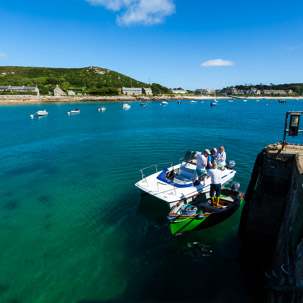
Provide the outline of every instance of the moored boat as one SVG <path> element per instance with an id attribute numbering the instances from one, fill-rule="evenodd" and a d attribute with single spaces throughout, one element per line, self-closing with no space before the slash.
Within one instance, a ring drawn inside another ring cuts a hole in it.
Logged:
<path id="1" fill-rule="evenodd" d="M 131 108 L 131 106 L 130 105 L 125 103 L 124 105 L 123 103 L 123 110 L 127 110 Z"/>
<path id="2" fill-rule="evenodd" d="M 279 100 L 279 103 L 286 103 L 288 101 L 284 100 Z"/>
<path id="3" fill-rule="evenodd" d="M 100 107 L 102 108 L 98 108 L 99 113 L 100 111 L 104 112 L 106 109 L 106 107 L 104 106 Z"/>
<path id="4" fill-rule="evenodd" d="M 140 102 L 139 105 L 145 107 L 146 107 L 147 103 L 146 105 L 146 102 Z"/>
<path id="5" fill-rule="evenodd" d="M 44 116 L 48 115 L 48 112 L 45 110 L 41 111 L 37 111 L 36 113 L 36 116 Z"/>
<path id="6" fill-rule="evenodd" d="M 184 199 L 189 199 L 199 193 L 205 193 L 210 191 L 210 178 L 206 178 L 203 180 L 197 180 L 195 152 L 187 151 L 180 164 L 175 165 L 171 162 L 162 163 L 150 166 L 139 170 L 141 174 L 141 180 L 134 185 L 139 188 L 142 192 L 153 196 L 166 202 L 171 208 L 178 202 Z M 227 161 L 227 165 L 222 170 L 221 184 L 224 184 L 229 181 L 235 176 L 236 172 L 234 169 L 235 161 Z M 152 170 L 156 172 L 146 177 L 148 172 L 152 171 Z M 163 169 L 159 172 L 159 167 L 168 167 Z"/>
<path id="7" fill-rule="evenodd" d="M 74 109 L 76 110 L 71 110 L 70 112 L 71 114 L 80 113 L 80 110 L 78 109 Z"/>
<path id="8" fill-rule="evenodd" d="M 217 102 L 214 102 L 214 101 L 210 103 L 210 105 L 211 107 L 216 106 L 217 106 Z"/>
<path id="9" fill-rule="evenodd" d="M 194 100 L 191 100 L 190 102 L 191 104 L 196 103 L 198 102 Z"/>
<path id="10" fill-rule="evenodd" d="M 167 101 L 163 101 L 159 104 L 161 105 L 165 105 L 163 106 L 168 105 L 168 102 Z"/>
<path id="11" fill-rule="evenodd" d="M 171 233 L 174 235 L 190 231 L 198 230 L 210 227 L 222 222 L 231 216 L 239 207 L 243 203 L 244 197 L 244 193 L 238 191 L 236 188 L 232 189 L 228 189 L 222 188 L 219 205 L 212 205 L 210 199 L 198 194 L 192 198 L 190 203 L 185 199 L 176 204 L 170 211 L 167 217 L 170 223 Z M 237 184 L 233 185 L 235 187 L 239 187 Z"/>

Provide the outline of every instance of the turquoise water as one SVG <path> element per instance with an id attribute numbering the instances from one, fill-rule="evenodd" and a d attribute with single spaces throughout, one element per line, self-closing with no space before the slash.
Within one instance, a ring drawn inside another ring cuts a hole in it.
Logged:
<path id="1" fill-rule="evenodd" d="M 150 197 L 141 197 L 134 185 L 140 178 L 138 169 L 157 163 L 168 161 L 178 162 L 186 150 L 200 150 L 224 145 L 229 159 L 236 160 L 237 179 L 241 184 L 241 189 L 245 192 L 257 153 L 268 144 L 282 140 L 286 110 L 303 110 L 303 101 L 290 100 L 285 104 L 260 100 L 236 101 L 232 103 L 222 100 L 217 107 L 209 107 L 210 101 L 194 103 L 172 101 L 166 106 L 159 106 L 160 102 L 148 102 L 147 107 L 141 107 L 138 102 L 131 103 L 131 110 L 123 111 L 121 103 L 106 103 L 106 112 L 98 112 L 99 103 L 23 105 L 0 105 L 0 146 L 1 150 L 0 167 L 1 184 L 0 189 L 0 302 L 28 303 L 33 302 L 80 302 L 114 300 L 164 301 L 169 300 L 215 302 L 252 302 L 238 262 L 238 243 L 237 234 L 240 212 L 216 227 L 175 237 L 171 236 L 166 220 L 167 209 L 165 204 Z M 30 119 L 29 115 L 45 108 L 50 114 L 46 117 Z M 68 116 L 67 112 L 77 107 L 81 110 L 80 114 Z M 287 137 L 288 141 L 302 143 L 302 135 L 295 139 Z"/>

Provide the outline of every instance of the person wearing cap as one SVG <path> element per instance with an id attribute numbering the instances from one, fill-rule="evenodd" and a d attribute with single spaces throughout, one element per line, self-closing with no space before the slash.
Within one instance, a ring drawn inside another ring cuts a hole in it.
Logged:
<path id="1" fill-rule="evenodd" d="M 219 168 L 224 168 L 226 164 L 226 154 L 224 150 L 224 147 L 222 146 L 220 146 L 218 151 L 215 156 L 215 159 L 217 163 Z"/>
<path id="2" fill-rule="evenodd" d="M 224 206 L 219 204 L 220 200 L 221 190 L 221 181 L 222 171 L 218 169 L 218 166 L 216 162 L 215 163 L 214 161 L 213 168 L 209 170 L 207 174 L 207 178 L 211 178 L 210 194 L 211 198 L 211 205 L 213 206 L 220 207 Z M 215 200 L 215 193 L 216 195 L 216 203 Z"/>
<path id="3" fill-rule="evenodd" d="M 208 161 L 207 158 L 210 153 L 211 152 L 207 149 L 205 149 L 202 155 L 201 152 L 196 152 L 195 157 L 197 159 L 196 170 L 198 176 L 204 175 L 206 174 L 206 170 L 205 169 L 207 165 Z"/>

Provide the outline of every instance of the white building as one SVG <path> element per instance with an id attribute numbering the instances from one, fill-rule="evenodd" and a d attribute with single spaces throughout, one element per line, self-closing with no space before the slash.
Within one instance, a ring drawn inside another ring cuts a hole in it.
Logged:
<path id="1" fill-rule="evenodd" d="M 54 88 L 54 96 L 65 96 L 66 94 L 59 86 L 57 83 L 55 90 Z"/>
<path id="2" fill-rule="evenodd" d="M 152 95 L 152 89 L 150 88 L 144 88 L 143 86 L 142 91 L 144 95 Z"/>
<path id="3" fill-rule="evenodd" d="M 18 86 L 13 86 L 9 85 L 7 86 L 0 86 L 0 91 L 4 91 L 19 92 L 33 92 L 37 93 L 37 96 L 41 95 L 40 94 L 40 92 L 37 86 L 35 87 Z"/>
<path id="4" fill-rule="evenodd" d="M 180 89 L 172 89 L 172 92 L 175 94 L 187 94 L 187 91 L 183 89 L 179 88 Z"/>
<path id="5" fill-rule="evenodd" d="M 68 90 L 67 92 L 68 96 L 75 96 L 76 95 L 74 91 L 72 90 Z"/>
<path id="6" fill-rule="evenodd" d="M 121 93 L 125 95 L 131 95 L 129 96 L 140 95 L 152 95 L 152 89 L 150 88 L 132 88 L 122 87 Z"/>
<path id="7" fill-rule="evenodd" d="M 132 95 L 130 96 L 137 95 L 142 95 L 142 88 L 132 88 L 122 87 L 122 94 L 127 95 Z"/>

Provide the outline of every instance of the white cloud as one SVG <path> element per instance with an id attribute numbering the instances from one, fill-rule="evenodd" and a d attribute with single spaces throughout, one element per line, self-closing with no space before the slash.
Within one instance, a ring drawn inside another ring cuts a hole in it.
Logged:
<path id="1" fill-rule="evenodd" d="M 7 55 L 6 54 L 2 52 L 1 54 L 0 52 L 0 57 L 7 57 Z"/>
<path id="2" fill-rule="evenodd" d="M 134 2 L 136 1 L 132 0 L 85 0 L 88 2 L 92 4 L 93 5 L 99 6 L 103 6 L 108 9 L 110 10 L 117 11 L 121 10 L 123 8 L 127 7 L 133 3 Z"/>
<path id="3" fill-rule="evenodd" d="M 175 7 L 174 0 L 85 0 L 93 5 L 98 5 L 103 6 L 108 9 L 114 11 L 120 11 L 120 13 L 116 18 L 118 25 L 134 25 L 139 24 L 143 25 L 148 26 L 156 24 L 163 23 L 166 17 L 173 14 L 175 11 Z"/>
<path id="4" fill-rule="evenodd" d="M 212 59 L 214 60 L 209 60 L 201 64 L 201 67 L 208 67 L 217 66 L 215 67 L 222 66 L 231 66 L 235 65 L 235 63 L 229 60 L 217 59 Z"/>

